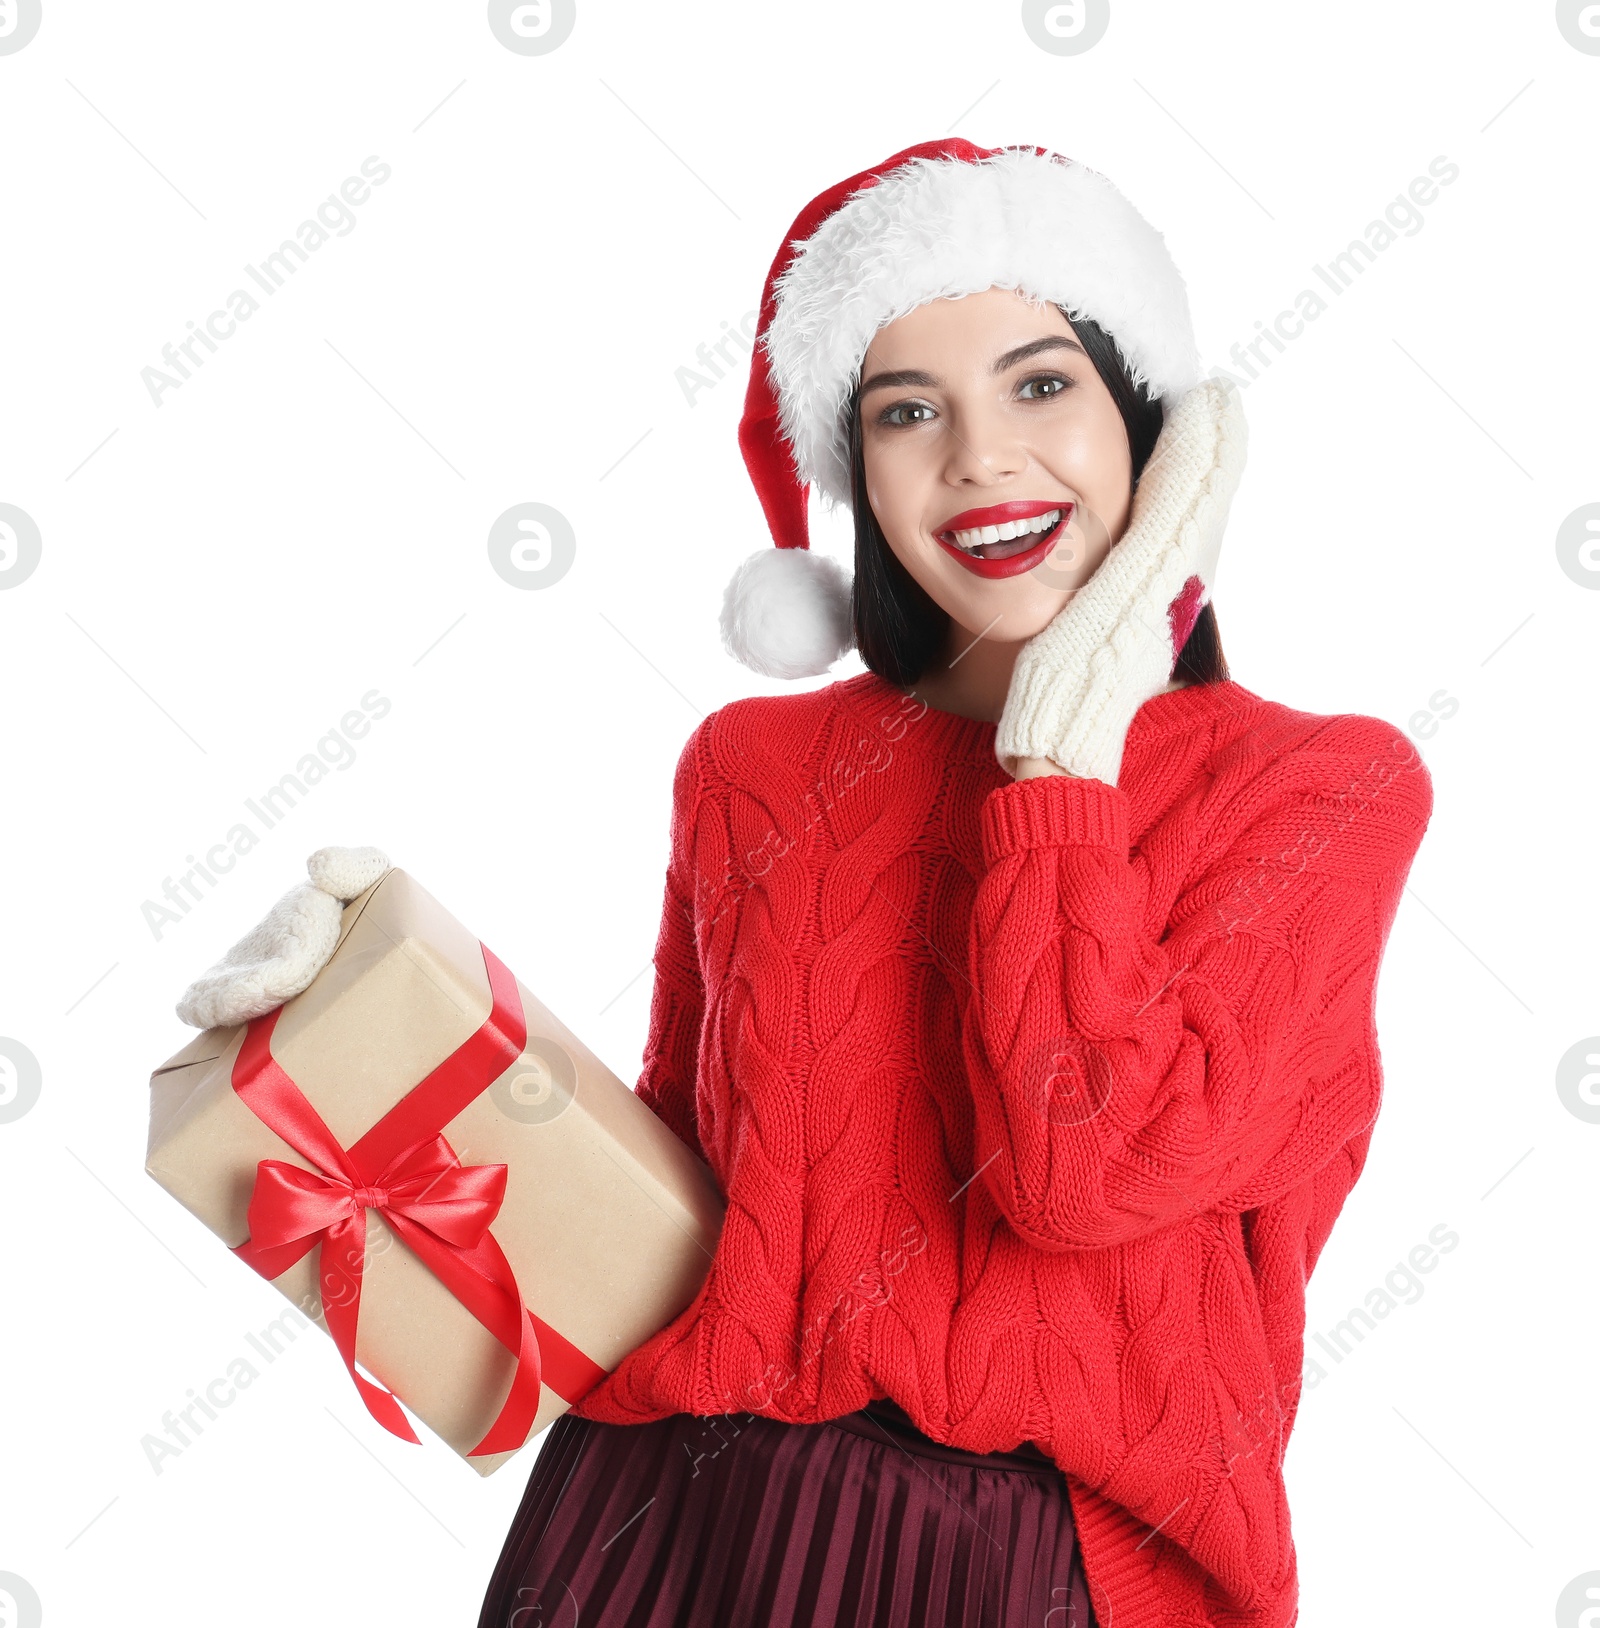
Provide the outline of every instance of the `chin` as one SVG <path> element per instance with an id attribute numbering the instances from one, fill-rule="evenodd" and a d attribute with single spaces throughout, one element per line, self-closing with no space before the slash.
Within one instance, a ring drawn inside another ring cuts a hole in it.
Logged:
<path id="1" fill-rule="evenodd" d="M 998 643 L 1021 644 L 1041 632 L 1070 601 L 1071 593 L 1046 587 L 1032 579 L 1002 582 L 942 598 L 942 606 L 960 625 L 975 634 L 988 627 L 987 638 Z"/>

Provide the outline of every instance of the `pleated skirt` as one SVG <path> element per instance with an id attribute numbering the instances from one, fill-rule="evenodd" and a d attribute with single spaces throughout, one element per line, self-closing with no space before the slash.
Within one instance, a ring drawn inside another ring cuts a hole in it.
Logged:
<path id="1" fill-rule="evenodd" d="M 706 1417 L 680 1413 L 645 1425 L 606 1425 L 564 1414 L 550 1426 L 489 1585 L 478 1628 L 977 1628 L 1095 1628 L 1063 1475 L 1031 1442 L 1012 1453 L 977 1455 L 930 1440 L 891 1402 L 880 1399 L 862 1411 L 820 1424 L 796 1425 L 747 1413 Z"/>

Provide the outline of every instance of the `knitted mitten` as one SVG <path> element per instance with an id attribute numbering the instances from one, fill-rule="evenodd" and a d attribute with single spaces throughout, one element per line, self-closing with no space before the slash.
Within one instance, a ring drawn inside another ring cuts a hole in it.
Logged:
<path id="1" fill-rule="evenodd" d="M 388 859 L 376 848 L 324 847 L 309 857 L 306 867 L 311 880 L 290 890 L 274 905 L 269 915 L 186 990 L 175 1008 L 181 1021 L 201 1029 L 238 1024 L 270 1011 L 307 987 L 331 958 L 338 936 L 343 904 L 366 890 L 390 868 Z"/>
<path id="2" fill-rule="evenodd" d="M 1070 773 L 1116 784 L 1127 728 L 1143 703 L 1164 690 L 1201 608 L 1208 602 L 1227 512 L 1245 462 L 1247 433 L 1238 386 L 1216 377 L 1193 387 L 1170 410 L 1135 492 L 1129 526 L 1099 567 L 1056 617 L 1019 652 L 996 737 L 996 755 L 1009 774 L 1020 757 L 1047 758 Z"/>

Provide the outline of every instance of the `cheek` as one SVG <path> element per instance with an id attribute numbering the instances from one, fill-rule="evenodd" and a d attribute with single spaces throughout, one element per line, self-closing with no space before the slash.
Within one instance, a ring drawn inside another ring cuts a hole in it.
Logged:
<path id="1" fill-rule="evenodd" d="M 915 458 L 907 456 L 904 449 L 874 449 L 870 447 L 864 449 L 863 464 L 867 499 L 882 531 L 897 551 L 907 545 L 914 546 L 921 526 L 925 485 Z"/>
<path id="2" fill-rule="evenodd" d="M 1126 435 L 1119 417 L 1110 425 L 1097 419 L 1074 424 L 1040 451 L 1040 461 L 1056 481 L 1076 493 L 1091 518 L 1087 534 L 1104 531 L 1117 536 L 1128 513 L 1131 464 Z"/>

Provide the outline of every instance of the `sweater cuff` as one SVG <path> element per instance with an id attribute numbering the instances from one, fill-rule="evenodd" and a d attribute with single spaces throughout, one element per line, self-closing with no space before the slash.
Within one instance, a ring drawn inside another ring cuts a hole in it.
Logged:
<path id="1" fill-rule="evenodd" d="M 1128 857 L 1128 795 L 1123 789 L 1102 780 L 1062 774 L 1015 780 L 989 793 L 981 808 L 981 831 L 985 863 L 990 866 L 1011 853 L 1030 847 L 1096 844 Z"/>

